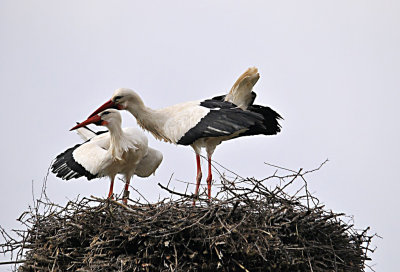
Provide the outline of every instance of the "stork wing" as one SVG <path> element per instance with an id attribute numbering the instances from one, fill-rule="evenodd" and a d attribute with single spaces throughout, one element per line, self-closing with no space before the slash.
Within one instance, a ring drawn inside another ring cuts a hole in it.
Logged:
<path id="1" fill-rule="evenodd" d="M 86 126 L 79 128 L 75 130 L 77 133 L 82 139 L 82 140 L 86 141 L 98 135 L 108 132 L 109 131 L 102 131 L 96 132 L 90 129 Z M 76 123 L 79 124 L 79 122 Z"/>
<path id="2" fill-rule="evenodd" d="M 86 141 L 96 136 L 95 132 L 91 130 L 86 127 L 83 127 L 76 129 L 77 134 L 82 138 L 82 140 Z"/>
<path id="3" fill-rule="evenodd" d="M 255 94 L 252 90 L 254 86 L 257 82 L 260 76 L 256 67 L 251 67 L 246 70 L 237 80 L 234 84 L 229 93 L 226 95 L 225 100 L 234 104 L 243 109 L 245 109 L 252 104 L 255 98 Z"/>
<path id="4" fill-rule="evenodd" d="M 104 164 L 104 159 L 108 151 L 95 144 L 88 142 L 85 143 L 76 145 L 68 149 L 62 153 L 57 156 L 51 168 L 53 173 L 54 173 L 59 177 L 66 180 L 77 178 L 84 176 L 89 180 L 94 178 L 101 177 L 100 171 Z"/>
<path id="5" fill-rule="evenodd" d="M 210 111 L 193 127 L 186 132 L 179 140 L 176 144 L 189 145 L 201 138 L 216 137 L 227 137 L 227 139 L 236 137 L 241 133 L 246 131 L 251 127 L 257 124 L 263 127 L 263 117 L 261 114 L 243 110 L 231 103 L 219 100 L 210 99 L 200 103 L 199 105 L 210 109 Z"/>
<path id="6" fill-rule="evenodd" d="M 146 155 L 145 155 L 137 166 L 134 174 L 140 177 L 147 177 L 154 173 L 158 167 L 161 163 L 163 158 L 163 156 L 161 152 L 150 147 L 148 147 L 148 151 Z"/>
<path id="7" fill-rule="evenodd" d="M 101 170 L 113 161 L 108 160 L 107 150 L 109 147 L 109 133 L 105 133 L 106 131 L 96 133 L 85 127 L 79 128 L 81 133 L 77 133 L 83 138 L 90 137 L 90 139 L 83 143 L 73 146 L 57 156 L 51 167 L 53 173 L 54 173 L 59 177 L 66 180 L 85 176 L 88 180 L 102 176 Z"/>

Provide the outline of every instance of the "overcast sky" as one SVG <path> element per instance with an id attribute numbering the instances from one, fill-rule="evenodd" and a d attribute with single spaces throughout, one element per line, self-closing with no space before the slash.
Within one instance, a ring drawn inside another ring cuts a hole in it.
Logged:
<path id="1" fill-rule="evenodd" d="M 384 238 L 373 241 L 378 250 L 372 256 L 376 271 L 395 271 L 398 267 L 399 224 L 398 197 L 400 185 L 398 172 L 400 147 L 399 107 L 400 95 L 400 1 L 375 1 L 135 1 L 15 1 L 1 0 L 0 5 L 0 88 L 3 101 L 0 112 L 1 132 L 0 225 L 6 228 L 20 228 L 15 219 L 32 204 L 32 182 L 37 195 L 52 159 L 59 153 L 82 140 L 69 129 L 108 99 L 116 88 L 127 87 L 137 91 L 149 107 L 158 108 L 186 101 L 207 98 L 227 92 L 238 76 L 251 66 L 258 66 L 261 77 L 256 86 L 257 103 L 270 106 L 283 116 L 282 131 L 278 136 L 247 137 L 223 143 L 217 148 L 213 159 L 244 177 L 264 178 L 275 171 L 266 162 L 295 170 L 315 168 L 328 157 L 330 163 L 309 177 L 309 188 L 329 209 L 354 216 L 355 226 L 361 229 L 368 226 Z M 163 152 L 164 160 L 155 176 L 148 179 L 134 178 L 131 184 L 152 202 L 163 194 L 156 182 L 167 184 L 170 176 L 175 173 L 170 186 L 185 190 L 179 180 L 195 181 L 195 157 L 191 148 L 161 143 L 148 134 L 150 145 Z M 107 179 L 89 182 L 83 179 L 65 182 L 49 174 L 47 195 L 55 202 L 63 203 L 78 196 L 106 196 L 109 184 Z M 135 121 L 129 114 L 123 113 L 123 126 L 137 126 Z M 124 183 L 120 181 L 114 190 L 120 192 Z M 207 167 L 203 161 L 203 174 Z"/>

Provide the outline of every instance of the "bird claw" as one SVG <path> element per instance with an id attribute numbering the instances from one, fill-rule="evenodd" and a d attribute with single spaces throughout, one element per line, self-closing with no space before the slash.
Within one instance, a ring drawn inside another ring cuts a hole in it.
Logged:
<path id="1" fill-rule="evenodd" d="M 114 195 L 112 194 L 108 196 L 107 199 L 115 200 L 114 199 Z"/>
<path id="2" fill-rule="evenodd" d="M 129 192 L 130 194 L 129 190 L 125 190 L 123 194 L 123 200 L 122 200 L 124 204 L 127 204 L 127 200 L 129 197 Z"/>
<path id="3" fill-rule="evenodd" d="M 195 195 L 195 197 L 193 199 L 192 206 L 195 206 L 196 202 L 196 199 L 197 201 L 199 197 L 197 196 L 199 195 Z"/>

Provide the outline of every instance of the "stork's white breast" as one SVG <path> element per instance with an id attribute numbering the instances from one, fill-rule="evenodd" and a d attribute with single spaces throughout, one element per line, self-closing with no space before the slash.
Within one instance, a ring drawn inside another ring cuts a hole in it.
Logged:
<path id="1" fill-rule="evenodd" d="M 160 110 L 167 119 L 164 125 L 163 129 L 165 134 L 173 143 L 177 143 L 182 136 L 188 131 L 199 123 L 201 119 L 209 113 L 211 109 L 204 107 L 200 106 L 200 101 L 192 101 L 190 102 L 182 103 Z"/>

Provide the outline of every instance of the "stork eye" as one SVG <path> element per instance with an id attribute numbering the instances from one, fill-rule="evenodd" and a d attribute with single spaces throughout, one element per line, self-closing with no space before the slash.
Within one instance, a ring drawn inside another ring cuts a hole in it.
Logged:
<path id="1" fill-rule="evenodd" d="M 114 101 L 120 100 L 122 97 L 123 96 L 116 96 L 115 98 L 114 96 Z"/>
<path id="2" fill-rule="evenodd" d="M 109 111 L 104 111 L 106 112 L 103 112 L 102 116 L 106 115 L 110 113 Z"/>

